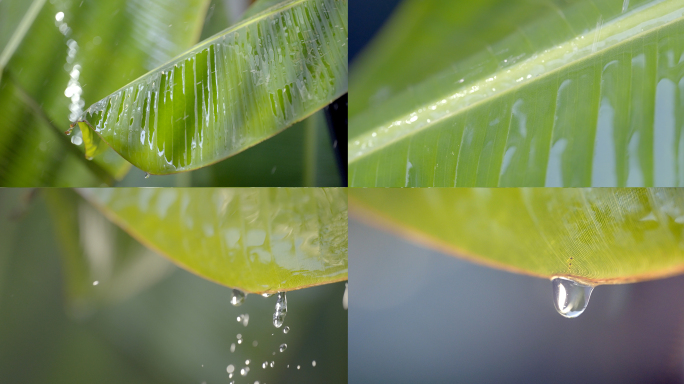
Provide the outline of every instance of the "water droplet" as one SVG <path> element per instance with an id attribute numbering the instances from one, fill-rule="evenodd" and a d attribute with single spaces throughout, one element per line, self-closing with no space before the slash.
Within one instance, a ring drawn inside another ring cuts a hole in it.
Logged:
<path id="1" fill-rule="evenodd" d="M 237 321 L 241 323 L 242 323 L 243 326 L 248 326 L 249 320 L 249 315 L 247 314 L 242 314 L 237 317 Z"/>
<path id="2" fill-rule="evenodd" d="M 274 294 L 270 293 L 264 293 L 262 294 L 261 295 L 261 296 L 267 298 L 272 296 Z"/>
<path id="3" fill-rule="evenodd" d="M 262 368 L 265 369 L 267 368 L 268 364 L 268 362 L 264 362 L 262 365 Z"/>
<path id="4" fill-rule="evenodd" d="M 270 366 L 272 369 L 274 366 L 274 361 L 271 361 Z"/>
<path id="5" fill-rule="evenodd" d="M 345 283 L 345 291 L 343 295 L 343 299 L 342 304 L 343 302 L 343 307 L 346 311 L 348 308 L 348 283 Z"/>
<path id="6" fill-rule="evenodd" d="M 314 359 L 312 362 L 312 366 L 315 367 L 316 366 L 316 362 Z"/>
<path id="7" fill-rule="evenodd" d="M 99 283 L 99 281 L 94 281 L 93 284 L 93 286 L 97 286 Z"/>
<path id="8" fill-rule="evenodd" d="M 288 333 L 290 329 L 289 326 L 287 326 L 283 329 L 283 333 L 287 334 Z"/>
<path id="9" fill-rule="evenodd" d="M 284 319 L 287 313 L 287 301 L 285 292 L 279 292 L 277 295 L 277 299 L 275 308 L 275 312 L 273 316 L 273 323 L 276 328 L 280 328 L 283 324 Z"/>
<path id="10" fill-rule="evenodd" d="M 554 302 L 555 307 L 559 314 L 567 318 L 574 318 L 583 313 L 588 303 L 594 287 L 582 284 L 574 280 L 562 277 L 557 277 L 552 279 Z"/>
<path id="11" fill-rule="evenodd" d="M 258 341 L 254 340 L 252 344 L 254 348 L 255 347 L 258 346 Z"/>
<path id="12" fill-rule="evenodd" d="M 250 360 L 248 358 L 245 362 L 246 365 L 249 365 L 250 364 Z"/>
<path id="13" fill-rule="evenodd" d="M 232 365 L 228 365 L 227 368 L 227 372 L 230 373 L 234 372 L 235 367 L 231 364 Z"/>
<path id="14" fill-rule="evenodd" d="M 230 302 L 234 306 L 239 306 L 244 302 L 245 298 L 245 293 L 237 289 L 233 289 L 232 292 L 233 295 Z"/>
<path id="15" fill-rule="evenodd" d="M 232 343 L 230 349 L 231 352 L 234 352 L 235 350 L 235 343 Z"/>
<path id="16" fill-rule="evenodd" d="M 64 13 L 62 12 L 58 12 L 55 16 L 56 21 L 61 22 L 64 18 Z"/>
<path id="17" fill-rule="evenodd" d="M 248 368 L 250 367 L 244 367 L 246 368 L 242 368 L 240 372 L 242 376 L 246 376 L 248 373 L 250 369 Z"/>
<path id="18" fill-rule="evenodd" d="M 299 364 L 297 367 L 298 371 L 301 367 Z"/>
<path id="19" fill-rule="evenodd" d="M 284 352 L 287 348 L 287 344 L 283 343 L 285 344 L 281 344 L 279 348 L 280 352 Z"/>
<path id="20" fill-rule="evenodd" d="M 146 180 L 147 179 L 148 179 L 150 175 L 150 174 L 146 172 L 144 176 Z"/>
<path id="21" fill-rule="evenodd" d="M 78 146 L 80 146 L 83 142 L 82 138 L 78 136 L 74 135 L 73 137 L 72 135 L 71 142 L 74 144 Z"/>

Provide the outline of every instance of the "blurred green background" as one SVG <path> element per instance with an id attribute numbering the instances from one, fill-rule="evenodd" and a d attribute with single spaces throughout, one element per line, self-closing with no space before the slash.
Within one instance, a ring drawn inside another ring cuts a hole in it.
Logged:
<path id="1" fill-rule="evenodd" d="M 288 314 L 284 323 L 292 330 L 287 334 L 271 325 L 276 297 L 265 298 L 250 294 L 241 307 L 230 306 L 231 290 L 179 269 L 160 256 L 151 254 L 124 233 L 96 215 L 73 191 L 0 189 L 0 383 L 230 383 L 233 379 L 237 383 L 347 383 L 347 312 L 341 307 L 345 283 L 332 284 L 288 293 Z M 87 229 L 64 226 L 64 210 L 55 209 L 54 204 L 61 198 L 76 201 L 79 219 L 89 218 Z M 230 363 L 239 371 L 248 359 L 250 371 L 245 378 L 237 374 L 230 380 L 226 368 Z M 80 239 L 80 245 L 67 241 L 76 231 L 79 236 L 87 235 L 91 240 Z M 250 314 L 247 327 L 236 320 L 240 314 Z M 286 342 L 288 349 L 281 354 L 277 347 Z M 274 362 L 274 367 L 261 368 L 265 361 Z M 243 342 L 238 344 L 237 334 L 241 334 Z M 85 257 L 78 258 L 80 246 Z M 97 243 L 111 246 L 98 248 Z"/>

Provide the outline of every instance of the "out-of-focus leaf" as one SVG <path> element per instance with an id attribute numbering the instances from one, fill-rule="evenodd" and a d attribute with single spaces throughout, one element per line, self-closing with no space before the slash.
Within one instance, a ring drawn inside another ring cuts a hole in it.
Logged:
<path id="1" fill-rule="evenodd" d="M 67 130 L 71 121 L 76 120 L 86 103 L 101 99 L 109 93 L 187 49 L 197 42 L 209 0 L 165 0 L 57 1 L 45 3 L 22 42 L 8 63 L 4 77 L 8 76 L 42 109 L 53 125 L 63 132 Z M 75 173 L 73 164 L 60 159 L 59 152 L 65 149 L 56 149 L 46 140 L 32 141 L 27 125 L 20 120 L 11 124 L 7 121 L 0 121 L 0 132 L 15 139 L 13 152 L 0 152 L 0 163 L 23 164 L 16 159 L 30 159 L 38 170 L 33 175 L 13 169 L 12 174 L 22 173 L 26 175 L 18 185 L 29 186 L 55 185 L 49 181 L 59 179 L 53 173 Z M 111 178 L 121 179 L 131 165 L 110 149 L 93 159 L 101 168 L 108 169 Z M 96 185 L 102 183 L 91 175 L 81 177 L 71 176 L 67 185 L 76 186 Z M 84 149 L 82 143 L 78 148 L 85 163 Z M 2 0 L 3 4 L 15 3 L 20 0 Z M 83 142 L 79 132 L 75 142 Z M 0 180 L 0 185 L 8 185 Z"/>
<path id="2" fill-rule="evenodd" d="M 681 134 L 684 110 L 680 104 L 684 46 L 684 5 L 679 1 L 651 1 L 580 0 L 560 8 L 551 3 L 546 13 L 536 13 L 535 22 L 520 25 L 500 41 L 405 90 L 384 92 L 395 95 L 355 114 L 350 124 L 349 159 L 350 186 L 675 186 L 684 184 L 684 138 Z M 511 1 L 511 7 L 529 8 Z M 452 39 L 451 34 L 445 33 L 443 39 Z M 433 12 L 430 17 L 438 17 L 439 12 Z"/>
<path id="3" fill-rule="evenodd" d="M 286 1 L 236 25 L 140 78 L 90 107 L 84 117 L 102 138 L 121 155 L 139 168 L 151 174 L 166 174 L 190 170 L 211 164 L 242 151 L 268 138 L 326 105 L 346 91 L 347 85 L 347 0 L 292 0 Z"/>
<path id="4" fill-rule="evenodd" d="M 316 186 L 322 187 L 341 186 L 341 180 L 332 150 L 329 130 L 323 112 L 319 112 L 285 130 L 274 137 L 225 160 L 218 163 L 192 172 L 192 186 L 265 187 L 279 187 Z M 282 161 L 282 153 L 288 153 L 288 161 Z M 293 148 L 302 148 L 294 152 Z"/>
<path id="5" fill-rule="evenodd" d="M 111 188 L 107 189 L 85 189 L 80 192 L 114 222 L 141 242 L 163 254 L 182 267 L 212 281 L 248 292 L 256 293 L 286 291 L 340 281 L 347 279 L 347 193 L 345 188 L 259 188 L 249 189 L 185 188 L 163 189 Z"/>
<path id="6" fill-rule="evenodd" d="M 61 252 L 66 296 L 71 314 L 77 318 L 90 315 L 98 303 L 120 302 L 141 291 L 165 276 L 173 269 L 173 265 L 141 244 L 108 220 L 98 211 L 72 190 L 64 189 L 42 189 L 50 212 L 56 236 L 62 247 Z"/>
<path id="7" fill-rule="evenodd" d="M 480 263 L 512 271 L 541 277 L 566 276 L 593 284 L 623 283 L 670 276 L 684 272 L 684 191 L 676 188 L 667 189 L 621 188 L 581 189 L 536 188 L 524 189 L 354 189 L 349 192 L 353 214 L 387 227 L 428 246 Z"/>
<path id="8" fill-rule="evenodd" d="M 46 0 L 33 0 L 31 1 L 8 1 L 0 2 L 0 81 L 2 78 L 4 68 L 32 24 L 43 5 Z"/>

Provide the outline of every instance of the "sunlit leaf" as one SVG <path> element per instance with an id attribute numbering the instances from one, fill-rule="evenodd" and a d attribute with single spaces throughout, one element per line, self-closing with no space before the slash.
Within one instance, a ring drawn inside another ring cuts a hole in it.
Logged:
<path id="1" fill-rule="evenodd" d="M 203 277 L 224 285 L 255 293 L 285 291 L 334 282 L 347 279 L 347 191 L 342 188 L 257 188 L 251 189 L 183 188 L 163 189 L 112 188 L 79 190 L 83 195 L 113 221 L 141 242 L 163 254 L 179 265 Z"/>
<path id="2" fill-rule="evenodd" d="M 226 30 L 171 61 L 152 71 L 90 107 L 85 117 L 104 141 L 137 167 L 151 174 L 166 174 L 194 169 L 211 164 L 244 150 L 268 138 L 326 105 L 347 90 L 347 2 L 343 0 L 293 0 L 283 2 Z"/>
<path id="3" fill-rule="evenodd" d="M 679 1 L 648 1 L 580 0 L 561 7 L 550 1 L 546 12 L 534 11 L 535 21 L 523 24 L 525 17 L 515 17 L 522 22 L 499 41 L 482 47 L 480 51 L 405 89 L 395 90 L 389 85 L 385 93 L 377 83 L 376 94 L 365 92 L 367 108 L 355 109 L 350 123 L 349 156 L 350 186 L 675 186 L 684 184 L 684 138 L 681 134 L 684 118 L 681 100 L 684 59 L 684 4 Z M 427 17 L 439 18 L 440 7 L 426 2 Z M 509 10 L 534 8 L 510 1 Z M 442 39 L 455 39 L 451 33 L 442 33 Z M 487 40 L 489 33 L 477 33 Z M 396 56 L 397 48 L 389 54 Z"/>
<path id="4" fill-rule="evenodd" d="M 622 283 L 664 277 L 684 272 L 684 191 L 675 188 L 667 189 L 622 188 L 576 189 L 539 188 L 503 189 L 454 188 L 450 189 L 354 189 L 349 190 L 353 215 L 385 227 L 433 248 L 480 263 L 507 270 L 542 277 L 567 276 L 591 283 Z"/>

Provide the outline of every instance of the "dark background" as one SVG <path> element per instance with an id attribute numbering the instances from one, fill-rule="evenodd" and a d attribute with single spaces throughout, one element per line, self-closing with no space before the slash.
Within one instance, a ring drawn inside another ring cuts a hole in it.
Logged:
<path id="1" fill-rule="evenodd" d="M 372 0 L 368 1 L 356 0 L 351 0 L 349 3 L 349 62 L 351 64 L 356 56 L 378 31 L 389 17 L 394 8 L 402 1 L 398 0 Z"/>

